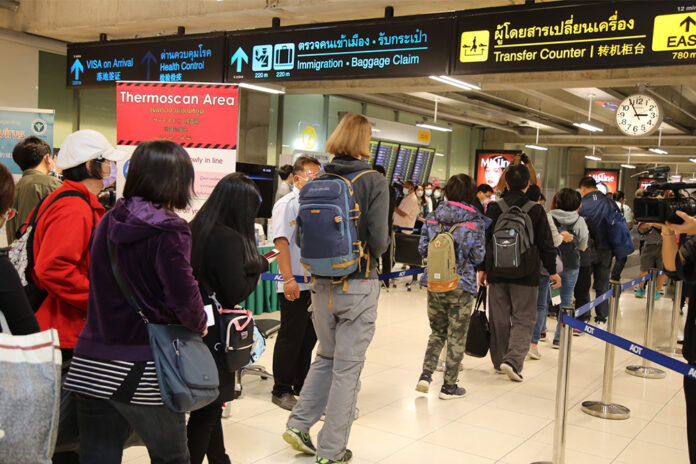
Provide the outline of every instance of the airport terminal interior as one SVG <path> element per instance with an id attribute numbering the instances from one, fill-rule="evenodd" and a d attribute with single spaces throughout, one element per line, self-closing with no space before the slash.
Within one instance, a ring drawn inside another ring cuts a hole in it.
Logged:
<path id="1" fill-rule="evenodd" d="M 586 175 L 594 178 L 602 194 L 625 192 L 625 204 L 634 209 L 635 193 L 657 182 L 685 183 L 690 196 L 696 189 L 696 5 L 692 1 L 412 0 L 144 0 L 0 0 L 0 136 L 7 137 L 12 111 L 31 112 L 30 124 L 47 115 L 55 154 L 69 133 L 92 128 L 128 154 L 147 137 L 174 140 L 187 149 L 196 167 L 197 196 L 182 216 L 189 221 L 223 174 L 242 171 L 258 183 L 264 201 L 256 221 L 262 231 L 257 244 L 263 254 L 273 248 L 271 210 L 279 183 L 277 169 L 307 154 L 328 165 L 332 157 L 323 147 L 346 113 L 366 115 L 372 127 L 370 166 L 384 166 L 388 182 L 400 192 L 404 181 L 444 187 L 450 177 L 462 173 L 495 188 L 505 168 L 525 153 L 548 203 L 564 186 L 575 190 Z M 616 346 L 613 368 L 605 369 L 606 340 L 581 331 L 570 338 L 570 353 L 551 346 L 557 319 L 548 317 L 547 337 L 538 344 L 540 359 L 525 359 L 522 383 L 496 373 L 489 357 L 464 356 L 458 384 L 467 390 L 466 397 L 447 402 L 437 398 L 444 374 L 435 372 L 429 395 L 415 391 L 429 334 L 427 290 L 407 277 L 395 277 L 380 290 L 375 335 L 367 351 L 357 403 L 358 413 L 347 442 L 356 463 L 532 463 L 689 463 L 689 458 L 683 372 L 650 363 L 666 372 L 662 379 L 630 375 L 625 367 L 645 363 L 639 348 L 648 347 L 684 363 L 681 349 L 688 304 L 681 301 L 681 290 L 669 278 L 653 306 L 626 287 L 619 298 L 615 333 L 639 349 Z M 241 375 L 241 396 L 225 405 L 222 421 L 226 451 L 233 464 L 310 463 L 314 458 L 296 453 L 282 438 L 289 412 L 271 402 L 272 376 Z M 258 320 L 281 320 L 273 281 L 262 281 L 248 305 Z M 610 382 L 610 401 L 630 409 L 629 416 L 618 420 L 593 416 L 583 410 L 583 402 L 604 400 Z M 636 280 L 640 272 L 639 235 L 634 231 L 635 252 L 628 257 L 620 281 Z M 123 463 L 150 463 L 145 446 L 126 448 Z M 276 334 L 269 335 L 265 352 L 257 362 L 271 375 Z M 559 415 L 559 369 L 567 370 L 566 414 Z M 0 159 L 18 180 L 21 174 L 0 138 Z M 397 250 L 393 272 L 421 266 Z M 128 163 L 119 162 L 115 196 L 121 196 Z M 558 459 L 559 418 L 563 418 L 563 458 Z M 206 110 L 181 112 L 194 98 Z M 650 335 L 646 341 L 647 307 L 652 311 Z M 318 422 L 309 433 L 315 438 L 324 422 Z M 145 115 L 137 104 L 153 104 Z M 554 290 L 553 305 L 561 300 Z"/>

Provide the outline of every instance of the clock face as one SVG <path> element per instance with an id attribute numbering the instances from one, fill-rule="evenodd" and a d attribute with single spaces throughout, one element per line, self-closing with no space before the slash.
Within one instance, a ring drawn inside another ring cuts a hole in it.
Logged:
<path id="1" fill-rule="evenodd" d="M 636 94 L 628 97 L 620 103 L 616 113 L 616 120 L 618 128 L 626 135 L 635 136 L 642 136 L 649 135 L 653 132 L 658 129 L 662 122 L 664 114 L 661 106 L 658 101 L 652 97 L 644 94 Z"/>

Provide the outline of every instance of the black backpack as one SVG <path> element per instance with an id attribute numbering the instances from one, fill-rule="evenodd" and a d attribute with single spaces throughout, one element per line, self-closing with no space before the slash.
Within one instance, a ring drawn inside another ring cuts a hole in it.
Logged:
<path id="1" fill-rule="evenodd" d="M 489 251 L 491 256 L 493 272 L 497 275 L 517 278 L 528 276 L 538 268 L 538 251 L 534 243 L 534 230 L 529 211 L 537 204 L 528 200 L 522 207 L 516 206 L 510 207 L 503 198 L 497 203 L 502 212 L 495 225 Z"/>
<path id="2" fill-rule="evenodd" d="M 571 242 L 566 242 L 564 241 L 557 247 L 563 264 L 563 269 L 578 269 L 580 266 L 580 253 L 578 245 L 578 240 L 574 232 L 574 227 L 579 220 L 579 218 L 573 223 L 568 225 L 562 224 L 555 218 L 553 219 L 559 233 L 566 231 L 575 236 Z"/>

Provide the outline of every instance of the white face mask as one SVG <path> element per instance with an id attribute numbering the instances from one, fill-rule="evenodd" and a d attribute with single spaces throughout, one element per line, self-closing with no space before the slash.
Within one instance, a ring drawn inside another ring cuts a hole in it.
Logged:
<path id="1" fill-rule="evenodd" d="M 422 197 L 423 195 L 423 191 L 417 191 L 416 194 L 418 197 Z"/>
<path id="2" fill-rule="evenodd" d="M 407 188 L 403 188 L 402 190 L 404 195 L 408 195 L 410 192 L 411 191 Z"/>
<path id="3" fill-rule="evenodd" d="M 433 192 L 432 189 L 426 189 L 425 191 L 425 195 L 429 197 L 430 196 L 431 196 Z"/>

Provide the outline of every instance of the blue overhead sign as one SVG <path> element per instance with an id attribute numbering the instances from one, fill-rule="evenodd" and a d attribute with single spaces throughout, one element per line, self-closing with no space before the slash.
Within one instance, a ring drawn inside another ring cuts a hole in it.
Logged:
<path id="1" fill-rule="evenodd" d="M 425 16 L 349 22 L 235 33 L 228 33 L 228 50 L 234 53 L 228 61 L 227 81 L 274 81 L 426 76 L 432 74 L 447 74 L 453 42 L 454 21 L 452 16 Z"/>
<path id="2" fill-rule="evenodd" d="M 129 80 L 175 82 L 222 82 L 225 64 L 225 45 L 224 32 L 211 34 L 163 37 L 147 39 L 95 42 L 68 45 L 68 64 L 67 87 L 76 88 L 102 86 L 110 86 L 120 80 Z"/>

